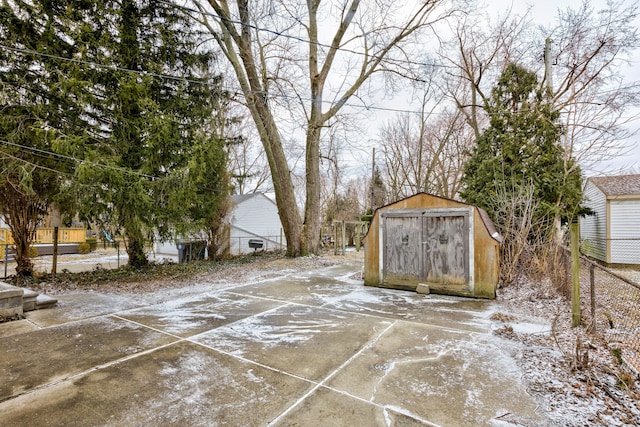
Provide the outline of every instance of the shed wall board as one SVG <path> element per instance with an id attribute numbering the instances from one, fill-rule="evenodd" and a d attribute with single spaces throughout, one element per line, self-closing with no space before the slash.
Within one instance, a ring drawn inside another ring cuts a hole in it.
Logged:
<path id="1" fill-rule="evenodd" d="M 174 240 L 164 242 L 156 241 L 154 245 L 154 252 L 158 255 L 166 255 L 174 257 L 178 257 L 178 252 L 175 240 Z"/>
<path id="2" fill-rule="evenodd" d="M 610 263 L 615 264 L 640 264 L 640 199 L 636 200 L 629 199 L 619 200 L 609 200 L 610 222 Z"/>
<path id="3" fill-rule="evenodd" d="M 588 255 L 605 262 L 608 262 L 607 255 L 607 202 L 606 195 L 595 185 L 588 180 L 584 190 L 585 204 L 596 213 L 580 219 L 580 235 L 582 242 L 583 251 Z"/>
<path id="4" fill-rule="evenodd" d="M 252 197 L 247 198 L 235 206 L 229 214 L 229 220 L 231 225 L 230 234 L 230 248 L 231 254 L 236 254 L 253 252 L 255 250 L 248 246 L 248 240 L 256 238 L 264 240 L 269 249 L 275 249 L 277 245 L 282 244 L 283 248 L 287 246 L 285 241 L 276 203 L 263 194 L 257 193 Z"/>

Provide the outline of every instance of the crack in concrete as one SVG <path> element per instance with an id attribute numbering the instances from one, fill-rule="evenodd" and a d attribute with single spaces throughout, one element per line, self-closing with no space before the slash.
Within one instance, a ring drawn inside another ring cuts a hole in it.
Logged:
<path id="1" fill-rule="evenodd" d="M 366 343 L 361 349 L 344 362 L 337 368 L 326 376 L 323 380 L 319 382 L 300 398 L 278 416 L 266 425 L 269 426 L 273 426 L 285 416 L 305 400 L 318 389 L 323 386 L 332 378 L 346 366 L 349 364 L 364 351 L 372 346 L 390 329 L 395 325 L 397 321 L 394 321 L 383 330 Z"/>

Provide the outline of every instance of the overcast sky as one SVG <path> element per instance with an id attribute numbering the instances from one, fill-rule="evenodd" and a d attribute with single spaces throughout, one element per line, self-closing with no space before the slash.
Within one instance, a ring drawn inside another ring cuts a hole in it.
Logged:
<path id="1" fill-rule="evenodd" d="M 575 8 L 581 4 L 581 0 L 539 0 L 532 2 L 516 0 L 485 0 L 489 13 L 503 16 L 509 7 L 513 5 L 513 13 L 522 14 L 531 6 L 531 16 L 536 24 L 544 26 L 554 26 L 557 22 L 558 10 L 571 6 Z M 370 141 L 349 148 L 354 158 L 354 162 L 349 162 L 347 174 L 364 175 L 371 167 L 371 158 L 372 148 L 376 146 L 379 154 L 382 148 L 378 143 L 380 125 L 392 119 L 395 114 L 391 111 L 384 111 L 378 112 L 372 111 L 370 120 L 369 133 Z M 598 164 L 594 170 L 585 171 L 586 175 L 640 173 L 640 132 L 628 141 L 629 148 L 626 155 L 609 162 Z M 377 107 L 390 108 L 397 108 L 401 110 L 416 110 L 415 106 L 408 105 L 407 100 L 411 95 L 398 95 L 392 100 L 383 101 L 373 104 Z M 639 46 L 626 73 L 626 84 L 640 83 L 640 48 Z M 636 118 L 631 124 L 629 128 L 637 132 L 640 128 L 640 118 Z M 596 8 L 603 7 L 607 4 L 605 0 L 591 0 L 591 4 Z M 640 115 L 640 108 L 633 111 L 629 111 L 627 116 Z M 377 154 L 377 165 L 382 166 L 381 156 Z M 630 4 L 636 0 L 627 0 Z M 640 27 L 640 19 L 636 24 Z"/>
<path id="2" fill-rule="evenodd" d="M 528 6 L 532 7 L 531 13 L 534 21 L 541 25 L 550 26 L 556 22 L 557 13 L 559 9 L 563 10 L 570 6 L 574 8 L 581 4 L 581 0 L 538 0 L 534 1 L 510 0 L 484 0 L 497 11 L 504 10 L 512 4 L 515 12 L 524 12 Z M 637 133 L 629 142 L 629 149 L 626 155 L 609 162 L 602 163 L 597 167 L 598 171 L 589 174 L 600 173 L 640 173 L 640 118 L 636 117 L 629 128 Z M 632 62 L 626 71 L 626 83 L 631 84 L 635 83 L 640 84 L 640 46 L 637 46 Z M 595 8 L 605 7 L 607 2 L 603 0 L 590 0 L 591 5 Z M 640 108 L 636 108 L 635 111 L 629 111 L 629 115 L 640 115 Z M 627 0 L 628 5 L 637 4 L 637 0 Z M 640 18 L 636 18 L 636 27 L 640 27 Z"/>

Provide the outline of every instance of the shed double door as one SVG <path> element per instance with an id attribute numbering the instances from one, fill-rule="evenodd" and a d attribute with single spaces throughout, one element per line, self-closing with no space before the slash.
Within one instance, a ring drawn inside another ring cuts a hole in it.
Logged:
<path id="1" fill-rule="evenodd" d="M 384 282 L 391 284 L 413 286 L 419 282 L 427 282 L 436 290 L 439 286 L 449 288 L 454 287 L 463 290 L 469 283 L 469 216 L 467 212 L 453 211 L 423 211 L 418 214 L 406 214 L 390 215 L 385 218 L 383 268 Z"/>

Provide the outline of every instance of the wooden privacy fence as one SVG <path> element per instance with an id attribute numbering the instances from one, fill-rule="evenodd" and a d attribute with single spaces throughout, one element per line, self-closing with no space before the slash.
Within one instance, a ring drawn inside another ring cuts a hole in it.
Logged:
<path id="1" fill-rule="evenodd" d="M 84 228 L 59 228 L 58 235 L 58 243 L 84 243 L 86 240 L 86 232 Z M 54 230 L 53 226 L 48 228 L 38 228 L 32 241 L 33 244 L 53 244 L 53 238 Z M 13 244 L 14 242 L 11 233 L 9 229 L 0 228 L 0 245 Z"/>

